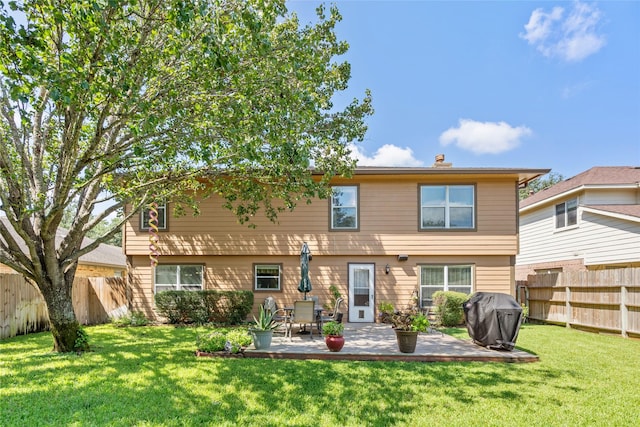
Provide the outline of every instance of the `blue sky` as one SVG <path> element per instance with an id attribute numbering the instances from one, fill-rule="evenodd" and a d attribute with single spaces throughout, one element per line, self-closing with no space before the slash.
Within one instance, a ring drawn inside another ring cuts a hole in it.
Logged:
<path id="1" fill-rule="evenodd" d="M 444 153 L 454 167 L 504 167 L 549 168 L 567 178 L 595 166 L 640 165 L 640 1 L 573 2 L 551 1 L 352 1 L 334 1 L 344 18 L 337 28 L 338 37 L 349 42 L 350 50 L 343 58 L 352 64 L 352 78 L 349 89 L 337 99 L 337 105 L 363 95 L 366 87 L 372 91 L 375 113 L 368 121 L 369 129 L 365 140 L 353 147 L 361 165 L 398 166 L 431 166 L 436 154 Z M 297 13 L 302 23 L 312 22 L 319 0 L 288 1 L 289 10 Z"/>

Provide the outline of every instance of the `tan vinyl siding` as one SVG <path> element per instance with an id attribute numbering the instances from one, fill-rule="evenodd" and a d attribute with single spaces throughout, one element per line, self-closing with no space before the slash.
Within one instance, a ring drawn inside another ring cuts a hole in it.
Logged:
<path id="1" fill-rule="evenodd" d="M 160 249 L 163 254 L 205 255 L 296 254 L 302 242 L 307 241 L 314 253 L 352 255 L 409 252 L 426 255 L 449 254 L 454 255 L 493 254 L 515 254 L 517 250 L 515 183 L 510 181 L 466 182 L 476 185 L 476 230 L 434 231 L 419 231 L 419 181 L 403 178 L 393 182 L 380 182 L 373 179 L 359 181 L 360 231 L 329 231 L 329 208 L 327 200 L 315 200 L 310 206 L 303 203 L 297 206 L 294 212 L 283 212 L 275 225 L 259 214 L 255 219 L 256 229 L 238 223 L 233 215 L 223 207 L 220 199 L 214 196 L 202 202 L 200 216 L 187 215 L 179 218 L 170 218 L 168 230 L 160 232 Z M 139 218 L 137 214 L 125 227 L 128 255 L 148 255 L 148 232 L 139 230 Z"/>
<path id="2" fill-rule="evenodd" d="M 480 256 L 482 257 L 410 256 L 408 261 L 398 261 L 396 257 L 384 256 L 313 256 L 309 272 L 313 288 L 311 294 L 319 296 L 321 305 L 329 299 L 329 285 L 336 285 L 341 293 L 346 298 L 348 294 L 348 263 L 375 263 L 375 305 L 382 301 L 391 301 L 400 309 L 409 303 L 412 293 L 419 285 L 419 266 L 425 264 L 465 264 L 472 265 L 474 269 L 474 278 L 473 291 L 500 292 L 513 294 L 512 268 L 509 264 L 509 257 Z M 282 264 L 282 291 L 258 291 L 254 293 L 255 309 L 269 295 L 274 296 L 280 305 L 293 305 L 294 301 L 303 296 L 296 290 L 300 279 L 299 256 L 204 256 L 200 257 L 166 256 L 159 261 L 165 264 L 201 264 L 205 265 L 204 282 L 204 289 L 239 290 L 253 290 L 253 264 Z M 144 311 L 148 316 L 153 317 L 154 296 L 151 270 L 148 257 L 137 256 L 132 259 L 133 270 L 137 273 L 132 277 L 132 309 Z M 390 264 L 390 275 L 385 274 L 385 265 Z"/>

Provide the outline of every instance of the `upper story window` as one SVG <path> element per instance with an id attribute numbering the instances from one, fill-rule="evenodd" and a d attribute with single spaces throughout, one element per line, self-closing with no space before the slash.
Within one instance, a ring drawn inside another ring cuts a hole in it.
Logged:
<path id="1" fill-rule="evenodd" d="M 161 203 L 163 204 L 159 204 L 157 209 L 158 213 L 158 230 L 166 230 L 167 221 L 166 214 L 167 210 L 166 207 L 166 203 Z M 140 216 L 140 230 L 149 230 L 149 222 L 150 218 L 149 215 L 150 209 L 147 207 L 141 211 Z"/>
<path id="2" fill-rule="evenodd" d="M 333 186 L 332 191 L 330 217 L 332 230 L 357 230 L 359 226 L 358 215 L 358 186 Z"/>
<path id="3" fill-rule="evenodd" d="M 555 205 L 556 228 L 562 228 L 578 224 L 577 223 L 577 199 L 571 199 L 566 202 Z"/>
<path id="4" fill-rule="evenodd" d="M 277 264 L 273 264 L 269 265 L 265 264 L 254 264 L 254 290 L 259 291 L 263 290 L 270 291 L 281 291 L 281 265 Z"/>
<path id="5" fill-rule="evenodd" d="M 190 291 L 203 289 L 203 265 L 169 265 L 161 264 L 156 266 L 155 271 L 155 291 L 158 292 L 170 290 L 188 290 Z"/>
<path id="6" fill-rule="evenodd" d="M 475 186 L 471 185 L 422 185 L 420 188 L 420 204 L 421 208 L 420 217 L 420 229 L 475 229 Z"/>

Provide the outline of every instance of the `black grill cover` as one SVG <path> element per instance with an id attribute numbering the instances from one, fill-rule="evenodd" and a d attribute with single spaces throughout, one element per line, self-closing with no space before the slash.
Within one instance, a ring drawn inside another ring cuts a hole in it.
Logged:
<path id="1" fill-rule="evenodd" d="M 467 329 L 470 336 L 476 344 L 492 349 L 512 351 L 515 346 L 522 318 L 522 308 L 511 295 L 500 293 L 478 292 L 463 304 L 464 315 Z"/>

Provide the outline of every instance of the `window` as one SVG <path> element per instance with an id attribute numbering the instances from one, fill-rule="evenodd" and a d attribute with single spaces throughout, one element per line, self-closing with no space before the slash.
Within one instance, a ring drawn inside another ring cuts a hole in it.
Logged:
<path id="1" fill-rule="evenodd" d="M 167 265 L 161 264 L 156 266 L 155 271 L 155 291 L 158 292 L 170 290 L 188 290 L 190 291 L 203 289 L 203 265 Z"/>
<path id="2" fill-rule="evenodd" d="M 254 289 L 257 291 L 265 290 L 266 291 L 277 291 L 281 290 L 281 265 L 278 264 L 264 265 L 255 264 L 254 267 Z"/>
<path id="3" fill-rule="evenodd" d="M 331 219 L 331 230 L 354 230 L 358 229 L 358 186 L 332 186 L 331 209 L 330 213 Z"/>
<path id="4" fill-rule="evenodd" d="M 472 292 L 472 265 L 424 265 L 420 267 L 420 307 L 431 307 L 433 304 L 433 294 L 437 291 L 453 291 L 468 294 Z"/>
<path id="5" fill-rule="evenodd" d="M 475 214 L 474 210 L 475 198 L 474 193 L 476 188 L 472 185 L 424 185 L 420 187 L 421 207 L 421 220 L 420 225 L 421 229 L 471 229 L 475 227 Z"/>
<path id="6" fill-rule="evenodd" d="M 577 223 L 577 199 L 573 199 L 566 202 L 555 205 L 556 217 L 556 228 L 562 228 L 578 224 Z"/>
<path id="7" fill-rule="evenodd" d="M 158 229 L 162 230 L 166 230 L 166 205 L 165 203 L 159 204 L 157 209 L 158 213 Z M 150 209 L 146 208 L 141 211 L 140 217 L 140 230 L 149 230 L 149 215 Z"/>

